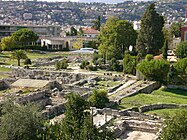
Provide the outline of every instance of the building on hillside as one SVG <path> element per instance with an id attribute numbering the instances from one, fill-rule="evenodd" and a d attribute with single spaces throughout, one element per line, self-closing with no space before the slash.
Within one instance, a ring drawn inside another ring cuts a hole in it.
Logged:
<path id="1" fill-rule="evenodd" d="M 51 37 L 58 37 L 60 34 L 60 26 L 52 25 L 47 25 L 43 26 L 39 25 L 0 25 L 0 39 L 4 37 L 9 36 L 13 33 L 20 29 L 25 28 L 31 29 L 33 31 L 39 35 L 39 37 L 44 37 L 42 36 Z"/>
<path id="2" fill-rule="evenodd" d="M 48 50 L 76 50 L 84 47 L 85 44 L 89 41 L 96 41 L 96 39 L 92 38 L 85 37 L 73 36 L 68 36 L 64 37 L 45 37 L 41 38 L 41 45 L 42 47 L 46 46 Z"/>
<path id="3" fill-rule="evenodd" d="M 183 25 L 182 24 L 181 35 L 181 40 L 183 41 L 187 41 L 187 5 L 184 7 L 186 8 L 185 17 L 186 19 Z"/>
<path id="4" fill-rule="evenodd" d="M 83 34 L 84 37 L 91 38 L 97 38 L 99 36 L 100 32 L 97 30 L 93 28 L 82 28 Z"/>

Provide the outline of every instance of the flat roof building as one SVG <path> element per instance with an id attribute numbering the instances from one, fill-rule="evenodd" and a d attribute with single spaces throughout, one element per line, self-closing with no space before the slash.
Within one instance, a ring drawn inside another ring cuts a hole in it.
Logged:
<path id="1" fill-rule="evenodd" d="M 43 25 L 45 26 L 41 25 L 0 25 L 0 39 L 7 36 L 11 36 L 12 34 L 13 33 L 20 29 L 25 28 L 27 28 L 33 31 L 38 34 L 39 37 L 44 37 L 42 36 L 51 37 L 56 37 L 60 36 L 60 28 L 61 28 L 60 26 L 52 25 Z"/>

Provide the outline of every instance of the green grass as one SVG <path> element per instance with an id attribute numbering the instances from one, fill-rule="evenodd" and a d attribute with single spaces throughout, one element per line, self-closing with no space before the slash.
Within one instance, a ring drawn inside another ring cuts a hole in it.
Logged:
<path id="1" fill-rule="evenodd" d="M 10 72 L 12 70 L 10 68 L 0 67 L 0 72 Z"/>
<path id="2" fill-rule="evenodd" d="M 146 114 L 159 116 L 164 118 L 169 117 L 171 117 L 175 115 L 177 111 L 178 112 L 180 110 L 181 111 L 182 110 L 186 110 L 184 109 L 161 109 L 159 110 L 150 111 L 146 112 Z"/>
<path id="3" fill-rule="evenodd" d="M 121 104 L 119 106 L 115 106 L 112 108 L 121 109 L 133 107 L 137 107 L 145 105 L 161 103 L 168 103 L 183 104 L 187 104 L 187 90 L 181 90 L 177 89 L 167 90 L 163 88 L 161 88 L 157 90 L 152 92 L 152 94 L 140 94 L 130 97 L 129 97 L 122 99 Z"/>

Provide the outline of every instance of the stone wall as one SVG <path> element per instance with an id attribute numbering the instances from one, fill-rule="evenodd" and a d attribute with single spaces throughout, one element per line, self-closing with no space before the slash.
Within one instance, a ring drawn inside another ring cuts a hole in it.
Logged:
<path id="1" fill-rule="evenodd" d="M 171 89 L 178 89 L 187 90 L 187 86 L 183 85 L 167 85 L 166 88 Z"/>
<path id="2" fill-rule="evenodd" d="M 87 77 L 87 75 L 81 74 L 70 73 L 66 72 L 58 71 L 51 71 L 39 70 L 25 69 L 19 68 L 17 69 L 12 69 L 12 74 L 15 78 L 16 77 L 27 79 L 33 79 L 46 80 L 50 80 L 54 81 L 55 80 L 61 84 L 67 84 L 72 83 L 76 81 L 78 81 Z"/>
<path id="3" fill-rule="evenodd" d="M 49 118 L 53 117 L 60 114 L 64 113 L 65 111 L 64 104 L 66 103 L 63 103 L 49 107 L 45 108 L 47 109 L 42 112 L 42 113 L 44 117 Z"/>
<path id="4" fill-rule="evenodd" d="M 159 109 L 172 109 L 183 108 L 187 108 L 187 105 L 183 105 L 173 104 L 153 104 L 151 105 L 146 105 L 139 107 L 139 111 L 141 112 L 145 112 Z"/>
<path id="5" fill-rule="evenodd" d="M 22 96 L 17 97 L 16 102 L 20 104 L 24 104 L 30 102 L 39 101 L 37 100 L 43 99 L 47 96 L 45 95 L 49 93 L 49 90 L 41 90 L 43 91 L 39 91 L 31 93 L 24 95 L 20 95 Z"/>

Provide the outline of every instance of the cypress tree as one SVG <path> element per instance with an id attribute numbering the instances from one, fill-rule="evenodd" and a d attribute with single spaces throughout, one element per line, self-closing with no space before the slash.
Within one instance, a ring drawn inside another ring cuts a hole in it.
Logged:
<path id="1" fill-rule="evenodd" d="M 138 36 L 136 48 L 138 52 L 138 55 L 142 57 L 146 55 L 147 54 L 151 54 L 155 55 L 158 54 L 159 50 L 160 49 L 162 48 L 164 41 L 164 35 L 162 31 L 162 29 L 164 25 L 164 21 L 163 16 L 161 16 L 156 12 L 155 8 L 155 4 L 151 4 L 146 10 L 141 20 L 141 27 L 140 32 Z"/>
<path id="2" fill-rule="evenodd" d="M 167 57 L 168 55 L 167 56 L 168 46 L 168 42 L 169 41 L 165 40 L 164 45 L 162 49 L 163 59 L 166 59 L 167 61 Z"/>

